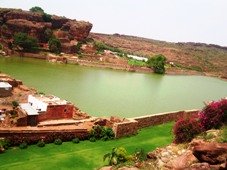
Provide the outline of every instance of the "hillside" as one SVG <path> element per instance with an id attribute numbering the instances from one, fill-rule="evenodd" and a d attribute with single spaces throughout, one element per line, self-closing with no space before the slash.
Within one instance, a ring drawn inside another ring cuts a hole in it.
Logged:
<path id="1" fill-rule="evenodd" d="M 162 54 L 166 56 L 169 62 L 173 62 L 177 67 L 166 70 L 169 71 L 176 71 L 180 69 L 193 70 L 206 73 L 206 74 L 211 75 L 219 76 L 227 79 L 227 47 L 222 47 L 217 45 L 198 43 L 194 43 L 190 42 L 186 43 L 172 43 L 143 38 L 139 37 L 131 36 L 116 34 L 110 35 L 106 34 L 94 33 L 90 33 L 90 37 L 97 41 L 100 41 L 114 47 L 118 47 L 130 53 L 149 57 L 158 54 Z"/>

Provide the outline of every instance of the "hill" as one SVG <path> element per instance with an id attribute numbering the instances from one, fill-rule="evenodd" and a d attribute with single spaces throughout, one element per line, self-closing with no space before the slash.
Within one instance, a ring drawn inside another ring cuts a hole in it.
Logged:
<path id="1" fill-rule="evenodd" d="M 167 69 L 167 70 L 175 72 L 182 69 L 187 71 L 194 70 L 205 73 L 211 75 L 219 76 L 223 78 L 227 78 L 227 47 L 218 46 L 218 45 L 199 43 L 187 42 L 189 43 L 173 43 L 167 42 L 138 37 L 125 35 L 115 34 L 112 35 L 96 33 L 90 33 L 90 37 L 96 41 L 100 41 L 105 43 L 111 46 L 120 48 L 123 50 L 137 55 L 150 57 L 156 54 L 162 54 L 166 56 L 169 62 L 173 62 L 176 67 Z"/>

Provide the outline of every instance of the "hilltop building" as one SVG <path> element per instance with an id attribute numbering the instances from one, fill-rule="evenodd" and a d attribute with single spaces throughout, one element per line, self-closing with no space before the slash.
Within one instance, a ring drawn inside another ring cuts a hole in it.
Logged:
<path id="1" fill-rule="evenodd" d="M 17 120 L 17 125 L 20 126 L 35 126 L 40 122 L 50 120 L 67 119 L 71 119 L 73 118 L 74 108 L 75 108 L 73 104 L 65 100 L 61 100 L 61 99 L 57 97 L 52 95 L 48 96 L 44 95 L 29 95 L 28 98 L 28 103 L 21 103 L 20 106 L 20 111 L 25 114 L 22 114 L 27 116 L 22 117 Z"/>

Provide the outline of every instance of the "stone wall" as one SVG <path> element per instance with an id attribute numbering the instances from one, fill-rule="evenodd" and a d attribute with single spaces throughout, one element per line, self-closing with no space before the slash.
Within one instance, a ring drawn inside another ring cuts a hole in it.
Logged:
<path id="1" fill-rule="evenodd" d="M 71 119 L 73 117 L 74 107 L 73 105 L 55 105 L 51 106 L 51 105 L 47 107 L 47 111 L 44 113 L 39 114 L 38 117 L 38 122 L 44 121 L 47 120 L 65 119 Z"/>
<path id="2" fill-rule="evenodd" d="M 138 127 L 139 129 L 142 128 L 157 125 L 172 121 L 176 121 L 177 120 L 181 117 L 183 117 L 185 118 L 189 116 L 193 116 L 198 113 L 198 110 L 187 110 L 189 111 L 184 111 L 168 112 L 156 114 L 148 115 L 139 117 L 135 117 L 134 120 L 138 121 Z"/>
<path id="3" fill-rule="evenodd" d="M 29 144 L 34 144 L 38 142 L 38 141 L 42 139 L 43 140 L 47 143 L 50 143 L 59 138 L 60 139 L 63 141 L 69 141 L 76 137 L 77 137 L 81 140 L 87 139 L 89 134 L 87 130 L 88 129 L 75 129 L 71 130 L 1 130 L 0 133 L 0 138 L 5 138 L 13 142 L 12 145 L 18 145 L 22 143 L 22 142 L 26 142 Z"/>
<path id="4" fill-rule="evenodd" d="M 178 120 L 181 117 L 186 118 L 191 116 L 195 116 L 198 114 L 198 110 L 189 110 L 185 111 L 182 111 L 168 112 L 156 114 L 149 115 L 128 119 L 124 122 L 119 123 L 115 123 L 113 126 L 113 129 L 115 133 L 115 137 L 118 138 L 131 135 L 136 134 L 138 130 L 139 129 L 147 127 L 161 124 L 169 122 Z"/>
<path id="5" fill-rule="evenodd" d="M 118 138 L 125 136 L 128 136 L 136 134 L 138 129 L 138 122 L 132 119 L 130 119 L 126 122 L 116 123 L 113 125 L 113 130 L 115 134 L 115 137 Z"/>

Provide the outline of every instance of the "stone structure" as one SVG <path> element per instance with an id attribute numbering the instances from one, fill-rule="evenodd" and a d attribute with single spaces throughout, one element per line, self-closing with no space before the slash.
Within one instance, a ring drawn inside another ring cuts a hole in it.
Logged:
<path id="1" fill-rule="evenodd" d="M 65 100 L 61 100 L 61 99 L 55 96 L 50 96 L 38 95 L 34 96 L 29 94 L 28 99 L 28 103 L 21 103 L 20 105 L 20 109 L 24 114 L 25 116 L 18 119 L 17 124 L 19 126 L 27 126 L 25 125 L 36 126 L 39 122 L 44 121 L 50 120 L 65 119 L 71 119 L 73 118 L 74 110 L 75 108 L 73 104 Z"/>
<path id="2" fill-rule="evenodd" d="M 45 31 L 49 29 L 53 32 L 56 37 L 59 38 L 62 44 L 62 52 L 67 53 L 75 53 L 75 47 L 77 41 L 81 41 L 87 38 L 89 34 L 92 27 L 91 23 L 83 21 L 72 20 L 67 18 L 53 15 L 49 21 L 45 20 L 44 14 L 25 11 L 18 9 L 10 9 L 0 8 L 0 37 L 4 37 L 1 40 L 3 44 L 10 44 L 15 33 L 22 32 L 26 33 L 29 35 L 38 39 L 39 43 L 47 43 L 47 39 L 45 36 Z M 61 34 L 57 33 L 61 31 Z M 64 35 L 64 37 L 61 36 Z"/>
<path id="3" fill-rule="evenodd" d="M 12 85 L 11 85 L 7 82 L 0 82 L 0 97 L 7 97 L 11 95 L 12 95 Z"/>
<path id="4" fill-rule="evenodd" d="M 178 120 L 181 117 L 185 117 L 194 116 L 198 114 L 198 110 L 188 110 L 186 111 L 179 111 L 162 113 L 149 115 L 127 119 L 125 121 L 117 123 L 114 123 L 113 128 L 113 129 L 115 133 L 115 137 L 118 138 L 125 136 L 129 136 L 135 134 L 136 134 L 139 129 L 147 127 L 161 124 L 169 122 Z"/>

